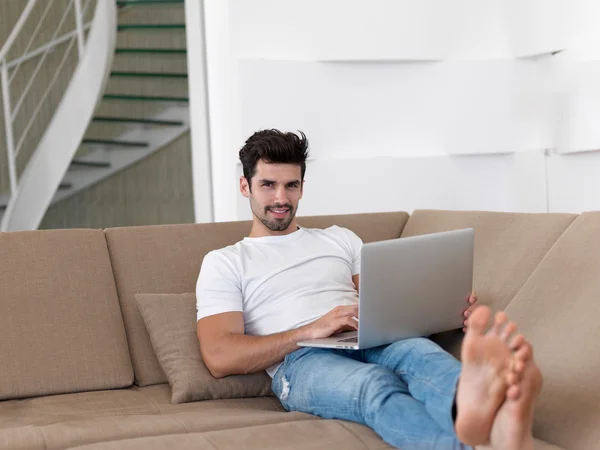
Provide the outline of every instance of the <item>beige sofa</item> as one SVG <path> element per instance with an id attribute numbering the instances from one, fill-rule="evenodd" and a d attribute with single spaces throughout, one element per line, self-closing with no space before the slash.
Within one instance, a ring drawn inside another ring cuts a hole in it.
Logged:
<path id="1" fill-rule="evenodd" d="M 139 293 L 192 293 L 204 254 L 211 250 L 237 241 L 249 232 L 249 222 L 139 227 L 99 230 L 66 230 L 0 233 L 0 448 L 5 449 L 259 449 L 390 449 L 375 433 L 361 425 L 342 421 L 322 420 L 306 414 L 285 412 L 276 397 L 234 398 L 171 404 L 170 387 L 156 357 L 134 296 Z M 539 448 L 600 449 L 600 251 L 600 211 L 581 214 L 524 214 L 481 212 L 416 211 L 410 216 L 404 212 L 303 218 L 298 221 L 304 227 L 325 227 L 335 224 L 353 229 L 365 242 L 467 227 L 476 229 L 474 285 L 482 303 L 507 311 L 534 345 L 536 357 L 546 379 L 536 412 L 534 432 Z M 461 332 L 452 332 L 434 338 L 455 354 L 460 346 Z"/>

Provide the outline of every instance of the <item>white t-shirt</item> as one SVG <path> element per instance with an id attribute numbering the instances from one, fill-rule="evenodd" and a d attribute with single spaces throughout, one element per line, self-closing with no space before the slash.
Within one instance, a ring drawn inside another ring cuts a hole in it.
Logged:
<path id="1" fill-rule="evenodd" d="M 352 281 L 352 276 L 360 273 L 360 259 L 361 239 L 351 231 L 334 225 L 326 230 L 302 228 L 288 235 L 247 238 L 233 245 L 208 253 L 204 258 L 197 283 L 197 319 L 221 313 L 236 311 L 243 312 L 246 335 L 267 335 L 292 330 L 317 320 L 338 305 L 350 305 L 358 303 L 358 294 Z M 267 373 L 272 377 L 281 363 L 267 369 Z"/>

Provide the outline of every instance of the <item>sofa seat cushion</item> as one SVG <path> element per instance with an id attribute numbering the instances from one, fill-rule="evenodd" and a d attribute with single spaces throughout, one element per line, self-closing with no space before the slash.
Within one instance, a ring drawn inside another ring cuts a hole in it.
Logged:
<path id="1" fill-rule="evenodd" d="M 127 420 L 114 423 L 110 435 L 106 423 L 89 422 L 87 429 L 80 427 L 80 435 L 62 430 L 62 439 L 58 442 L 46 439 L 39 429 L 29 427 L 7 430 L 9 434 L 0 434 L 0 448 L 15 450 L 49 450 L 53 449 L 92 450 L 157 450 L 172 449 L 183 450 L 248 449 L 329 450 L 333 448 L 356 449 L 392 449 L 371 430 L 365 426 L 349 422 L 326 420 L 300 421 L 296 420 L 274 424 L 248 426 L 236 430 L 228 429 L 206 432 L 185 431 L 168 420 L 145 417 L 143 421 Z M 536 439 L 534 450 L 565 450 L 562 448 Z"/>
<path id="2" fill-rule="evenodd" d="M 72 394 L 0 403 L 0 447 L 15 450 L 58 450 L 81 446 L 87 450 L 143 448 L 200 448 L 213 440 L 212 435 L 225 448 L 241 448 L 240 443 L 257 442 L 264 446 L 255 448 L 270 448 L 264 441 L 266 433 L 274 437 L 268 442 L 279 444 L 272 448 L 296 448 L 281 446 L 298 442 L 303 445 L 297 448 L 332 448 L 336 445 L 352 448 L 385 449 L 389 448 L 370 428 L 354 423 L 339 421 L 324 421 L 314 416 L 297 412 L 287 413 L 275 397 L 217 400 L 171 405 L 169 386 L 165 384 L 147 387 L 113 391 Z M 558 448 L 540 441 L 535 450 L 557 450 Z M 314 421 L 321 425 L 311 425 Z"/>
<path id="3" fill-rule="evenodd" d="M 248 450 L 256 449 L 261 450 L 329 450 L 334 449 L 355 450 L 386 450 L 394 448 L 387 444 L 368 427 L 355 423 L 331 420 L 320 420 L 316 421 L 300 421 L 249 427 L 233 432 L 226 430 L 201 433 L 172 434 L 129 439 L 85 445 L 71 448 L 74 450 L 162 450 L 168 448 L 180 450 L 237 450 L 242 448 Z M 536 439 L 534 450 L 563 450 L 561 448 Z"/>
<path id="4" fill-rule="evenodd" d="M 170 403 L 170 390 L 168 385 L 157 385 L 146 388 L 130 389 L 54 396 L 16 401 L 0 402 L 0 448 L 21 449 L 65 449 L 76 445 L 145 436 L 156 436 L 165 434 L 201 432 L 293 421 L 314 420 L 318 418 L 307 414 L 285 412 L 279 402 L 273 397 L 219 400 L 189 403 L 176 405 Z"/>
<path id="5" fill-rule="evenodd" d="M 243 449 L 250 450 L 254 449 L 261 450 L 329 450 L 333 449 L 356 450 L 381 450 L 394 448 L 387 444 L 371 430 L 363 425 L 347 422 L 331 420 L 317 420 L 313 421 L 300 421 L 249 427 L 234 431 L 225 430 L 202 433 L 177 434 L 125 440 L 117 442 L 110 442 L 74 447 L 78 450 L 107 450 L 111 449 L 128 450 L 162 450 L 166 448 L 175 448 L 179 450 L 234 450 Z"/>
<path id="6" fill-rule="evenodd" d="M 32 425 L 39 426 L 50 425 L 55 423 L 108 416 L 114 416 L 148 414 L 160 414 L 159 408 L 146 396 L 132 389 L 123 389 L 121 390 L 99 391 L 59 395 L 17 400 L 12 400 L 0 402 L 0 430 L 8 428 Z"/>

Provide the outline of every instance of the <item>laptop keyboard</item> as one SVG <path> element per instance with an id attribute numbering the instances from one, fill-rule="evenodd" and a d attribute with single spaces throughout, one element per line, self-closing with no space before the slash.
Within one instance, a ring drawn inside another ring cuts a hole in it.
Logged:
<path id="1" fill-rule="evenodd" d="M 352 338 L 343 339 L 338 341 L 338 342 L 353 343 L 357 343 L 357 337 L 350 337 Z"/>

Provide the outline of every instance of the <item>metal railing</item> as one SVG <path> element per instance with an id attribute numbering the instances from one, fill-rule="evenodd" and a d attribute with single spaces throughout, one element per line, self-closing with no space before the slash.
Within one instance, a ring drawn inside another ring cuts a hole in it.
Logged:
<path id="1" fill-rule="evenodd" d="M 77 43 L 79 60 L 83 55 L 85 43 L 85 31 L 90 27 L 91 23 L 84 24 L 84 18 L 92 0 L 85 0 L 85 5 L 82 5 L 82 0 L 70 0 L 54 32 L 48 42 L 38 48 L 30 50 L 55 0 L 44 0 L 45 6 L 21 56 L 10 61 L 7 58 L 17 39 L 22 32 L 28 19 L 38 0 L 29 0 L 4 45 L 0 50 L 0 81 L 2 96 L 9 178 L 11 196 L 16 194 L 19 180 L 17 170 L 17 158 L 23 147 L 28 133 L 35 122 L 39 113 L 58 78 L 74 43 Z M 51 79 L 19 136 L 15 136 L 14 122 L 48 55 L 58 46 L 68 41 L 67 47 Z M 13 106 L 11 85 L 23 63 L 37 57 L 40 57 L 23 90 Z M 59 36 L 59 34 L 72 10 L 75 18 L 74 30 Z"/>

